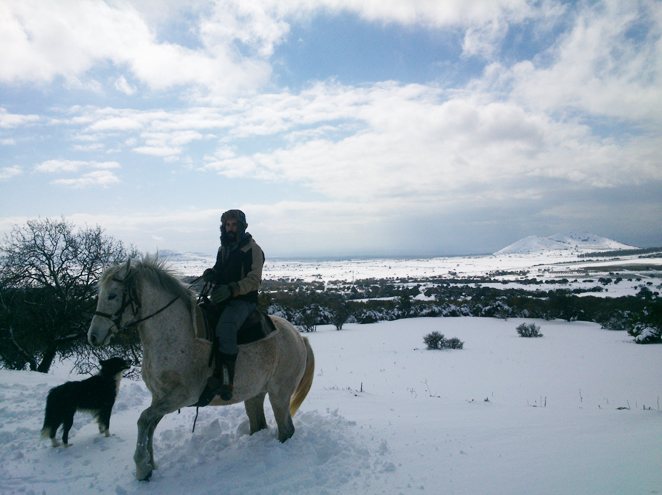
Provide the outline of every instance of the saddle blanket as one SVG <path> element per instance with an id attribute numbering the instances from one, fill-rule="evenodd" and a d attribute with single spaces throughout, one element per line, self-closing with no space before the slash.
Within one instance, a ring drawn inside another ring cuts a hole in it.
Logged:
<path id="1" fill-rule="evenodd" d="M 256 309 L 248 317 L 238 332 L 237 341 L 238 344 L 248 344 L 263 339 L 276 330 L 274 323 L 266 313 Z M 214 330 L 219 319 L 222 311 L 208 299 L 205 298 L 198 304 L 196 314 L 197 320 L 196 329 L 197 337 L 205 339 L 214 342 Z"/>

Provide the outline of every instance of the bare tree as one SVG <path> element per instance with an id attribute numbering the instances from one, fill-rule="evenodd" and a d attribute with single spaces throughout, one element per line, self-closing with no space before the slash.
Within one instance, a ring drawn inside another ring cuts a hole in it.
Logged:
<path id="1" fill-rule="evenodd" d="M 96 284 L 104 268 L 111 264 L 119 263 L 136 253 L 134 249 L 127 250 L 122 243 L 106 235 L 100 227 L 77 229 L 65 220 L 38 219 L 28 221 L 24 226 L 15 226 L 0 247 L 0 360 L 2 365 L 9 368 L 48 372 L 56 356 L 66 358 L 79 353 L 87 354 L 85 334 L 95 306 Z"/>

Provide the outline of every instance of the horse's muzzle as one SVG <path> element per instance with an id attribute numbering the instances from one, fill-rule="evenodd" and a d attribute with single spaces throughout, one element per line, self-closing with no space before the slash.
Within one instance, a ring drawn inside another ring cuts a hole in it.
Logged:
<path id="1" fill-rule="evenodd" d="M 109 330 L 103 331 L 97 328 L 91 327 L 88 331 L 88 341 L 91 345 L 96 346 L 103 346 L 109 339 L 111 333 Z"/>

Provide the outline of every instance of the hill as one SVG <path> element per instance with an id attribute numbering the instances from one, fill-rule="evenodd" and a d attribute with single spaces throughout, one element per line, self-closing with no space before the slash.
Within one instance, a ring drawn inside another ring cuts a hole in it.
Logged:
<path id="1" fill-rule="evenodd" d="M 624 244 L 614 240 L 589 233 L 570 233 L 568 234 L 556 234 L 549 236 L 529 236 L 519 240 L 494 253 L 495 255 L 512 254 L 530 254 L 551 251 L 565 251 L 569 253 L 578 254 L 588 252 L 595 252 L 611 250 L 637 249 L 637 247 Z"/>

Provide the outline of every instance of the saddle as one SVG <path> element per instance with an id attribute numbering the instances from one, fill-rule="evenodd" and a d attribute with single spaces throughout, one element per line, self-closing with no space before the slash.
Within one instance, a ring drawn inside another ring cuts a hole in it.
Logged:
<path id="1" fill-rule="evenodd" d="M 266 337 L 277 329 L 269 316 L 265 312 L 255 309 L 248 317 L 239 330 L 237 337 L 237 344 L 246 344 L 258 341 Z M 223 310 L 210 301 L 208 297 L 203 297 L 198 305 L 202 313 L 205 326 L 205 334 L 209 340 L 215 343 L 214 330 Z"/>

